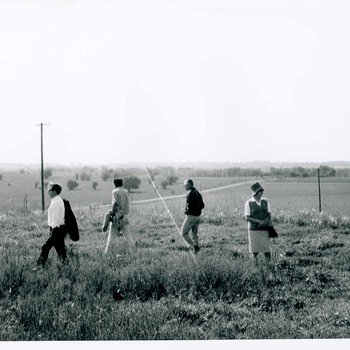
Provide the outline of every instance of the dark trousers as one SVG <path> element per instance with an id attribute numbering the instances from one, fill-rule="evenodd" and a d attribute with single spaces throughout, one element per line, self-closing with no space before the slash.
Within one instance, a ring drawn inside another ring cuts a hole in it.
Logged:
<path id="1" fill-rule="evenodd" d="M 46 241 L 42 247 L 41 253 L 39 258 L 37 262 L 38 265 L 40 265 L 44 266 L 48 258 L 50 250 L 54 247 L 58 255 L 59 259 L 63 262 L 66 260 L 67 256 L 66 248 L 64 240 L 65 238 L 66 233 L 63 225 L 52 229 L 50 227 L 50 238 Z"/>

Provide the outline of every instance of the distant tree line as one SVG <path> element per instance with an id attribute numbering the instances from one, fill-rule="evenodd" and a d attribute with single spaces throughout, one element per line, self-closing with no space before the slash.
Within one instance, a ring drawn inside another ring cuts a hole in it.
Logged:
<path id="1" fill-rule="evenodd" d="M 177 168 L 169 166 L 161 166 L 147 169 L 148 174 L 154 182 L 156 177 L 166 179 L 176 177 L 246 177 L 274 176 L 283 177 L 312 177 L 317 176 L 317 169 L 319 169 L 321 177 L 350 177 L 350 168 L 336 168 L 325 165 L 322 165 L 317 168 L 297 166 L 291 167 L 250 168 L 233 167 L 223 168 L 215 168 L 209 169 L 203 168 L 181 167 Z M 105 181 L 110 180 L 116 177 L 121 177 L 130 176 L 130 174 L 137 176 L 143 176 L 145 173 L 144 169 L 140 168 L 136 168 L 120 169 L 116 170 L 102 167 L 100 174 L 102 180 Z"/>
<path id="2" fill-rule="evenodd" d="M 101 173 L 100 178 L 104 181 L 111 181 L 116 178 L 122 178 L 123 180 L 123 186 L 130 192 L 134 189 L 138 189 L 141 183 L 141 179 L 135 175 L 133 174 L 140 172 L 140 169 L 126 168 L 121 168 L 116 170 L 111 168 L 103 167 L 101 169 Z"/>
<path id="3" fill-rule="evenodd" d="M 167 186 L 176 184 L 178 180 L 178 176 L 174 175 L 171 175 L 167 176 L 162 182 L 161 180 L 161 185 L 163 189 L 167 189 Z"/>
<path id="4" fill-rule="evenodd" d="M 182 178 L 187 177 L 261 177 L 267 176 L 300 178 L 316 177 L 319 169 L 320 177 L 350 177 L 350 168 L 336 168 L 325 165 L 322 165 L 318 168 L 304 167 L 300 166 L 288 167 L 272 167 L 264 169 L 260 168 L 246 168 L 234 167 L 205 169 L 201 168 L 181 167 L 177 168 L 169 166 L 162 166 L 146 169 L 149 177 L 149 182 L 154 181 L 156 177 L 162 178 L 161 185 L 163 189 L 167 189 L 167 186 L 176 184 L 180 175 Z M 79 186 L 78 180 L 85 181 L 91 181 L 92 188 L 96 190 L 98 183 L 96 180 L 98 176 L 103 181 L 111 181 L 119 177 L 124 179 L 124 187 L 131 191 L 139 188 L 141 181 L 140 177 L 145 175 L 144 169 L 140 168 L 124 168 L 114 169 L 102 166 L 101 169 L 90 167 L 75 168 L 75 179 L 68 179 L 67 184 L 68 190 L 73 190 Z M 44 171 L 44 177 L 46 180 L 53 176 L 54 171 L 67 169 L 54 169 L 48 166 Z M 39 181 L 35 181 L 35 188 L 40 188 Z M 3 178 L 3 174 L 0 173 L 0 182 Z M 20 170 L 21 175 L 25 173 L 22 168 Z M 47 187 L 47 181 L 44 186 Z"/>
<path id="5" fill-rule="evenodd" d="M 140 169 L 126 168 L 115 169 L 104 167 L 102 167 L 101 170 L 100 177 L 102 181 L 110 181 L 116 178 L 124 178 L 133 174 L 140 172 Z"/>
<path id="6" fill-rule="evenodd" d="M 320 176 L 325 177 L 333 177 L 337 176 L 337 170 L 334 168 L 327 166 L 320 166 L 318 169 L 312 168 L 295 167 L 289 168 L 275 168 L 271 167 L 270 170 L 270 175 L 272 176 L 285 177 L 313 177 L 317 176 L 318 170 L 319 169 Z"/>
<path id="7" fill-rule="evenodd" d="M 234 168 L 212 169 L 191 169 L 189 168 L 179 169 L 179 172 L 181 172 L 181 169 L 183 174 L 187 173 L 187 176 L 194 177 L 242 177 L 246 176 L 253 177 L 257 177 L 262 176 L 267 174 L 262 169 L 256 168 L 250 168 L 244 169 L 246 168 L 232 167 Z"/>
<path id="8" fill-rule="evenodd" d="M 183 168 L 179 168 L 178 172 L 185 176 L 192 177 L 259 177 L 263 176 L 286 177 L 316 177 L 318 169 L 319 169 L 321 177 L 350 177 L 350 168 L 335 168 L 327 166 L 321 166 L 318 168 L 308 168 L 298 166 L 296 167 L 286 167 L 282 168 L 270 167 L 269 169 L 251 168 L 242 168 L 238 167 L 207 169 Z"/>

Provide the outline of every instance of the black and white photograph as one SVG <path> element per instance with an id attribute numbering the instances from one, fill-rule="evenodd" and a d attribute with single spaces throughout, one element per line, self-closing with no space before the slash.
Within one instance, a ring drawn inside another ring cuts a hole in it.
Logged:
<path id="1" fill-rule="evenodd" d="M 244 0 L 0 0 L 0 346 L 4 348 L 91 347 L 132 349 L 197 348 L 291 349 L 302 348 L 349 348 L 350 329 L 350 2 L 343 0 Z"/>

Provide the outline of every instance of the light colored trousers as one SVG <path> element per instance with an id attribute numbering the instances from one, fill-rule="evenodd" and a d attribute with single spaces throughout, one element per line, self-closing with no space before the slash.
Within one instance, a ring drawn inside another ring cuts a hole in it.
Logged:
<path id="1" fill-rule="evenodd" d="M 120 223 L 121 224 L 119 230 L 115 220 L 109 225 L 109 231 L 105 249 L 104 252 L 106 254 L 112 242 L 112 240 L 119 236 L 124 236 L 124 237 L 127 242 L 129 249 L 131 253 L 135 253 L 136 249 L 135 244 L 130 232 L 130 227 L 128 218 L 125 214 L 123 218 Z M 106 214 L 106 218 L 107 216 L 109 214 Z"/>
<path id="2" fill-rule="evenodd" d="M 182 229 L 182 235 L 186 242 L 193 247 L 196 245 L 198 246 L 198 230 L 200 222 L 200 216 L 186 215 L 186 218 L 183 224 Z M 188 235 L 191 230 L 192 232 L 192 238 Z"/>

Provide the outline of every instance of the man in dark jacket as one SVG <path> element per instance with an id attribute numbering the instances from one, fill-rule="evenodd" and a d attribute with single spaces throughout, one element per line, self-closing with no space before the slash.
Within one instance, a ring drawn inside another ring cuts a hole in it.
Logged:
<path id="1" fill-rule="evenodd" d="M 201 195 L 194 186 L 192 179 L 188 179 L 184 182 L 184 186 L 187 191 L 186 198 L 186 207 L 185 212 L 186 218 L 183 224 L 182 229 L 182 235 L 186 242 L 194 249 L 194 253 L 197 254 L 200 249 L 198 243 L 198 230 L 200 222 L 200 218 L 201 212 L 204 207 L 204 203 Z M 192 238 L 188 235 L 191 230 L 192 232 Z"/>

